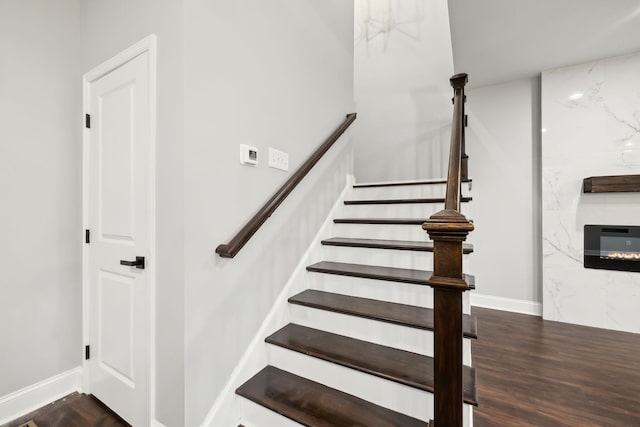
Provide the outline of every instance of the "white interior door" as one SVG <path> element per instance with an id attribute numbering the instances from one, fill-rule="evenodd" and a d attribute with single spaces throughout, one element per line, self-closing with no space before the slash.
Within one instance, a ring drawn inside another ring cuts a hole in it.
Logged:
<path id="1" fill-rule="evenodd" d="M 90 242 L 86 247 L 86 267 L 85 278 L 88 292 L 86 317 L 90 355 L 86 365 L 90 392 L 135 427 L 149 425 L 149 377 L 150 351 L 149 347 L 150 319 L 151 275 L 149 271 L 152 235 L 152 204 L 151 123 L 152 109 L 150 93 L 149 52 L 144 52 L 85 84 L 85 99 L 89 104 L 90 124 L 85 141 L 85 181 L 86 201 L 85 222 L 90 232 Z M 140 264 L 144 256 L 145 265 Z"/>

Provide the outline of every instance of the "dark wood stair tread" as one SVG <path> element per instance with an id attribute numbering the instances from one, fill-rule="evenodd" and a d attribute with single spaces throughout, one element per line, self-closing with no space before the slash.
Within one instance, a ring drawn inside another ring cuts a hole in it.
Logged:
<path id="1" fill-rule="evenodd" d="M 339 391 L 271 366 L 268 366 L 261 371 L 236 390 L 237 394 L 305 426 L 320 427 L 427 427 L 427 423 L 397 412 L 382 407 L 343 392 Z"/>
<path id="2" fill-rule="evenodd" d="M 360 188 L 383 187 L 405 186 L 422 185 L 429 185 L 444 184 L 447 182 L 446 179 L 437 179 L 433 180 L 429 180 L 407 181 L 387 182 L 373 183 L 361 183 L 352 185 L 355 188 Z M 468 179 L 466 180 L 462 180 L 463 183 L 472 182 L 472 179 Z"/>
<path id="3" fill-rule="evenodd" d="M 429 285 L 428 280 L 432 275 L 432 271 L 422 270 L 418 270 L 379 266 L 356 264 L 343 263 L 326 261 L 322 261 L 306 267 L 307 271 L 322 273 L 348 276 L 390 281 L 423 285 Z M 464 277 L 470 289 L 475 289 L 474 276 L 465 274 Z"/>
<path id="4" fill-rule="evenodd" d="M 370 239 L 349 238 L 335 237 L 333 238 L 326 239 L 321 242 L 323 245 L 334 246 L 354 247 L 383 249 L 404 250 L 418 251 L 433 252 L 433 241 L 404 241 L 392 240 Z M 464 243 L 463 246 L 463 253 L 467 254 L 473 252 L 473 245 Z"/>
<path id="5" fill-rule="evenodd" d="M 433 392 L 434 372 L 433 358 L 415 353 L 327 332 L 294 324 L 289 324 L 265 339 L 267 343 L 285 348 L 382 378 L 393 381 L 428 392 Z M 463 366 L 463 390 L 465 403 L 477 404 L 475 373 L 474 368 Z"/>
<path id="6" fill-rule="evenodd" d="M 381 224 L 404 225 L 421 225 L 427 221 L 427 218 L 336 218 L 333 223 L 342 224 Z"/>
<path id="7" fill-rule="evenodd" d="M 316 290 L 309 289 L 289 298 L 288 303 L 354 316 L 386 322 L 424 330 L 433 330 L 433 309 L 371 299 L 338 294 Z M 463 333 L 466 338 L 477 338 L 477 324 L 475 316 L 464 314 L 463 319 Z"/>
<path id="8" fill-rule="evenodd" d="M 380 199 L 358 200 L 345 200 L 344 203 L 346 205 L 368 205 L 391 204 L 419 204 L 440 203 L 444 203 L 445 199 L 443 198 L 409 198 L 407 199 Z M 473 199 L 470 197 L 461 197 L 459 202 L 468 202 Z"/>

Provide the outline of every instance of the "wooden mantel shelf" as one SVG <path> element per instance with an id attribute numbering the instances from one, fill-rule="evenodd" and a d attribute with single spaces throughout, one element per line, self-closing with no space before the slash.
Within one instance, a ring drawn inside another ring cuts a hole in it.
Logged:
<path id="1" fill-rule="evenodd" d="M 583 193 L 589 193 L 616 192 L 640 192 L 640 175 L 620 175 L 616 176 L 596 176 L 583 179 Z"/>

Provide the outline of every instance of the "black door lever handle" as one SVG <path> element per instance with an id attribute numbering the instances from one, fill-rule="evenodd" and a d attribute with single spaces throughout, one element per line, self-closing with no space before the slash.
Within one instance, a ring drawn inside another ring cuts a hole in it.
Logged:
<path id="1" fill-rule="evenodd" d="M 132 261 L 120 260 L 120 265 L 129 266 L 131 266 L 135 267 L 139 269 L 145 269 L 145 257 L 136 256 L 136 260 Z"/>

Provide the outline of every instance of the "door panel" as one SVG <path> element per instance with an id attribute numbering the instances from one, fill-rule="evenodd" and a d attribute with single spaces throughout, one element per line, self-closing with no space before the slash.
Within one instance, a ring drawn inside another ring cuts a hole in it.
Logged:
<path id="1" fill-rule="evenodd" d="M 133 240 L 133 231 L 135 186 L 133 164 L 135 149 L 134 123 L 135 119 L 133 101 L 135 97 L 134 88 L 135 81 L 131 81 L 107 93 L 102 94 L 98 99 L 98 115 L 100 119 L 99 154 L 100 203 L 99 210 L 101 217 L 100 231 L 104 237 Z"/>
<path id="2" fill-rule="evenodd" d="M 93 236 L 88 248 L 89 338 L 91 357 L 88 362 L 89 391 L 135 427 L 148 425 L 149 325 L 150 280 L 148 270 L 122 265 L 120 260 L 133 261 L 138 256 L 144 256 L 148 265 L 150 248 L 151 185 L 150 162 L 151 112 L 149 81 L 148 53 L 145 52 L 90 83 L 89 92 L 91 123 L 88 145 L 88 223 Z"/>
<path id="3" fill-rule="evenodd" d="M 98 319 L 98 343 L 101 350 L 98 356 L 101 367 L 132 387 L 135 386 L 133 342 L 135 335 L 133 328 L 133 319 L 135 302 L 134 295 L 135 278 L 106 272 L 100 271 L 98 300 L 100 305 Z"/>

